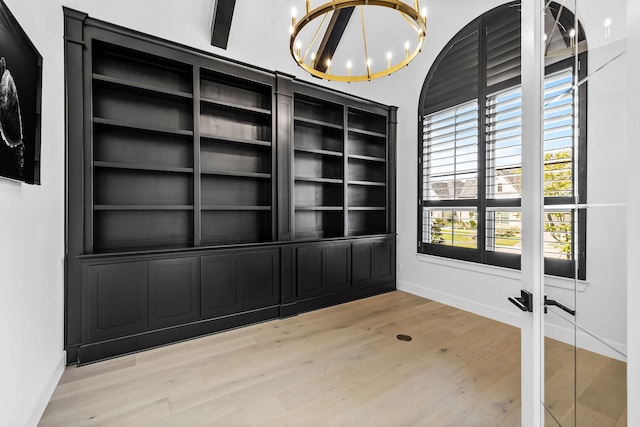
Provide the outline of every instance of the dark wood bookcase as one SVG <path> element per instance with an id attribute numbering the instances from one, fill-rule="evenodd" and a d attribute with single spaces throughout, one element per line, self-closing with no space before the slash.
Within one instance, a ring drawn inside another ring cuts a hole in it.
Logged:
<path id="1" fill-rule="evenodd" d="M 193 243 L 193 179 L 194 173 L 191 143 L 193 135 L 191 71 L 187 65 L 98 41 L 92 45 L 92 76 L 93 174 L 92 213 L 94 252 L 161 246 L 189 245 Z"/>
<path id="2" fill-rule="evenodd" d="M 201 244 L 212 244 L 264 242 L 273 240 L 273 210 L 274 190 L 273 182 L 274 158 L 272 154 L 272 143 L 275 139 L 272 109 L 273 87 L 203 69 L 200 72 L 200 116 L 198 125 L 200 134 Z"/>
<path id="3" fill-rule="evenodd" d="M 349 108 L 348 113 L 347 138 L 347 183 L 348 235 L 355 236 L 387 233 L 389 229 L 388 215 L 389 207 L 389 185 L 390 179 L 389 172 L 387 141 L 387 116 L 376 114 L 353 108 Z"/>
<path id="4" fill-rule="evenodd" d="M 396 109 L 298 80 L 293 77 L 247 65 L 90 18 L 86 14 L 65 8 L 65 65 L 67 120 L 67 230 L 65 347 L 69 363 L 87 363 L 256 322 L 287 316 L 395 289 L 395 151 Z"/>
<path id="5" fill-rule="evenodd" d="M 311 238 L 309 239 L 340 237 L 344 235 L 344 121 L 344 106 L 296 93 L 294 97 L 294 181 L 295 221 L 294 232 L 295 238 Z"/>

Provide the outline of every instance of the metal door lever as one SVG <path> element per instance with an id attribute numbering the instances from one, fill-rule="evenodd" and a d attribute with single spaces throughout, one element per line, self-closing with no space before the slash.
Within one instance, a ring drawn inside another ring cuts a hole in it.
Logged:
<path id="1" fill-rule="evenodd" d="M 508 300 L 521 310 L 527 312 L 533 312 L 533 307 L 532 294 L 525 290 L 521 290 L 521 297 L 509 297 Z"/>
<path id="2" fill-rule="evenodd" d="M 547 306 L 555 306 L 572 315 L 575 316 L 576 311 L 571 309 L 563 304 L 555 300 L 550 299 L 549 300 L 545 294 L 544 300 L 545 310 L 545 314 L 547 311 Z"/>

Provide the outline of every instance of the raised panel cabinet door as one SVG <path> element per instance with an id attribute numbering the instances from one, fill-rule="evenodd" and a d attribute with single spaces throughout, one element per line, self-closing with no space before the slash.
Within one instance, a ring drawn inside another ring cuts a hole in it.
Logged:
<path id="1" fill-rule="evenodd" d="M 241 278 L 242 288 L 242 304 L 243 310 L 259 308 L 279 304 L 279 261 L 278 250 L 269 250 L 243 253 L 241 257 L 241 264 L 242 274 Z"/>
<path id="2" fill-rule="evenodd" d="M 113 264 L 87 266 L 88 328 L 89 339 L 92 341 L 121 336 L 142 331 L 147 328 L 147 262 L 128 262 Z"/>
<path id="3" fill-rule="evenodd" d="M 149 323 L 151 327 L 168 325 L 191 320 L 197 318 L 199 313 L 198 296 L 198 286 L 197 257 L 149 261 L 148 271 L 149 279 Z"/>
<path id="4" fill-rule="evenodd" d="M 328 292 L 337 292 L 349 288 L 351 284 L 351 243 L 346 244 L 329 244 L 326 249 L 326 262 L 325 266 L 326 276 L 326 287 Z"/>
<path id="5" fill-rule="evenodd" d="M 354 243 L 352 246 L 352 282 L 353 286 L 364 286 L 372 284 L 374 280 L 373 269 L 373 246 L 374 246 L 372 242 L 364 242 L 360 243 Z"/>
<path id="6" fill-rule="evenodd" d="M 219 255 L 203 256 L 201 259 L 201 311 L 203 317 L 216 317 L 234 313 L 240 311 L 242 306 L 240 280 L 240 254 L 221 254 Z"/>
<path id="7" fill-rule="evenodd" d="M 306 298 L 318 296 L 325 293 L 324 282 L 324 268 L 323 261 L 325 250 L 324 246 L 310 246 L 306 247 L 298 247 L 296 251 L 296 276 L 297 294 L 299 298 Z"/>
<path id="8" fill-rule="evenodd" d="M 378 281 L 393 280 L 395 272 L 394 266 L 395 262 L 394 249 L 394 242 L 391 240 L 375 241 L 374 250 L 374 269 L 375 279 Z"/>

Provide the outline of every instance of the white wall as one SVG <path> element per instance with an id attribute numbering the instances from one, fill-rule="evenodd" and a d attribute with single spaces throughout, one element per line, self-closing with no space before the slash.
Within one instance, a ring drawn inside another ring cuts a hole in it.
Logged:
<path id="1" fill-rule="evenodd" d="M 7 5 L 44 58 L 42 103 L 41 174 L 42 185 L 34 186 L 0 179 L 0 337 L 2 349 L 0 353 L 0 424 L 10 426 L 32 424 L 39 418 L 29 419 L 31 414 L 43 410 L 47 400 L 42 400 L 56 383 L 64 365 L 63 334 L 64 176 L 64 115 L 62 17 L 60 5 L 55 2 L 44 1 L 4 0 Z"/>

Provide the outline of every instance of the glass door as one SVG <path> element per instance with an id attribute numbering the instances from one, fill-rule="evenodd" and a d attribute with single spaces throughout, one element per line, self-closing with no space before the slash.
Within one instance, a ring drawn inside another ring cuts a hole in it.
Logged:
<path id="1" fill-rule="evenodd" d="M 545 2 L 540 20 L 542 30 L 541 115 L 540 155 L 543 174 L 543 204 L 541 242 L 545 275 L 543 279 L 541 343 L 542 359 L 542 415 L 545 426 L 609 426 L 626 425 L 626 250 L 627 138 L 626 0 L 557 0 Z"/>

